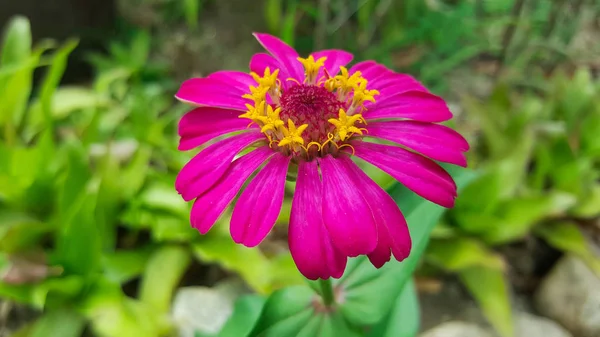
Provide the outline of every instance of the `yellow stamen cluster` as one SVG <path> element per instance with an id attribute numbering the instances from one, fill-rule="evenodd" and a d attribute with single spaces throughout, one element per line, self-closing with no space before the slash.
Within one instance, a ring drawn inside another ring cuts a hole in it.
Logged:
<path id="1" fill-rule="evenodd" d="M 344 110 L 345 109 L 340 109 L 338 119 L 329 119 L 328 122 L 335 126 L 336 130 L 336 135 L 339 139 L 339 140 L 343 141 L 349 138 L 354 134 L 358 134 L 362 135 L 363 128 L 357 128 L 354 124 L 359 121 L 366 125 L 366 121 L 364 119 L 361 114 L 355 114 L 349 117 Z"/>
<path id="2" fill-rule="evenodd" d="M 305 69 L 305 73 L 306 77 L 305 79 L 305 83 L 310 84 L 314 84 L 317 78 L 316 77 L 321 67 L 323 68 L 326 57 L 322 57 L 316 60 L 314 58 L 312 55 L 309 55 L 308 58 L 304 58 L 298 57 L 297 60 L 302 63 Z"/>
<path id="3" fill-rule="evenodd" d="M 326 60 L 325 56 L 317 59 L 312 56 L 297 59 L 304 66 L 306 78 L 304 84 L 298 82 L 298 85 L 315 86 L 322 86 L 335 95 L 345 108 L 339 109 L 338 118 L 330 118 L 326 121 L 332 126 L 325 127 L 327 140 L 323 142 L 323 136 L 312 139 L 306 144 L 303 135 L 310 124 L 304 124 L 296 126 L 291 118 L 287 117 L 285 122 L 281 117 L 280 98 L 282 94 L 281 83 L 278 78 L 279 73 L 278 69 L 272 72 L 267 67 L 262 76 L 255 73 L 250 73 L 258 85 L 249 87 L 250 92 L 242 97 L 252 100 L 254 104 L 246 104 L 247 111 L 238 117 L 252 120 L 252 123 L 257 123 L 270 142 L 287 151 L 313 153 L 312 145 L 316 145 L 317 151 L 326 151 L 333 146 L 338 149 L 352 145 L 339 143 L 347 140 L 355 134 L 361 135 L 367 130 L 355 124 L 359 123 L 366 126 L 366 122 L 361 113 L 365 101 L 375 102 L 375 96 L 380 94 L 377 90 L 367 90 L 367 81 L 358 71 L 350 75 L 348 69 L 340 66 L 340 74 L 326 79 L 317 83 L 317 77 Z M 310 133 L 319 132 L 311 129 Z M 286 111 L 288 117 L 291 111 Z"/>
<path id="4" fill-rule="evenodd" d="M 369 90 L 366 88 L 367 84 L 367 80 L 362 75 L 360 71 L 357 71 L 350 76 L 346 67 L 340 66 L 340 74 L 325 81 L 325 88 L 331 91 L 338 90 L 338 97 L 342 100 L 346 100 L 347 96 L 350 92 L 353 92 L 352 106 L 349 111 L 362 106 L 365 101 L 375 102 L 374 96 L 380 93 L 376 90 Z"/>
<path id="5" fill-rule="evenodd" d="M 308 126 L 308 124 L 303 124 L 297 128 L 292 120 L 288 118 L 288 128 L 282 127 L 281 130 L 284 136 L 282 140 L 278 144 L 278 146 L 289 146 L 293 148 L 300 146 L 304 144 L 304 139 L 302 138 L 302 134 Z"/>
<path id="6" fill-rule="evenodd" d="M 270 69 L 267 67 L 262 77 L 252 71 L 251 75 L 258 85 L 249 87 L 251 93 L 243 96 L 254 101 L 254 105 L 246 104 L 247 111 L 239 116 L 241 118 L 246 118 L 257 124 L 261 127 L 261 131 L 273 142 L 279 140 L 277 144 L 279 147 L 288 146 L 294 150 L 305 143 L 301 133 L 308 127 L 307 123 L 296 128 L 292 120 L 288 120 L 288 127 L 286 128 L 285 123 L 280 117 L 281 107 L 274 108 L 266 102 L 268 94 L 274 102 L 278 102 L 280 93 L 278 78 L 279 71 L 278 69 L 271 73 Z"/>

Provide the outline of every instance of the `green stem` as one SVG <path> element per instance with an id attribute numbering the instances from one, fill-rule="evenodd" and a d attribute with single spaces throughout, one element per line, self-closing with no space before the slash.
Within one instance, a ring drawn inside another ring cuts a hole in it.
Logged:
<path id="1" fill-rule="evenodd" d="M 334 294 L 332 284 L 330 279 L 319 279 L 319 283 L 321 290 L 321 295 L 323 302 L 327 307 L 331 306 L 334 302 Z"/>

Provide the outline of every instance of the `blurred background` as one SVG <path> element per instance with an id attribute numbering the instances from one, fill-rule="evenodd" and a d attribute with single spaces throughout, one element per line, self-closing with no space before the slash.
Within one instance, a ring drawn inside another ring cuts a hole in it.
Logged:
<path id="1" fill-rule="evenodd" d="M 72 337 L 83 336 L 217 336 L 240 294 L 266 295 L 283 286 L 304 283 L 287 252 L 286 228 L 291 200 L 287 200 L 275 230 L 258 249 L 247 249 L 232 243 L 225 218 L 203 237 L 189 226 L 189 207 L 174 190 L 175 174 L 193 154 L 177 152 L 176 125 L 187 107 L 175 101 L 174 94 L 182 80 L 223 69 L 246 70 L 251 55 L 262 50 L 250 33 L 269 32 L 282 38 L 304 55 L 316 49 L 339 48 L 354 52 L 356 61 L 373 59 L 395 70 L 411 74 L 448 101 L 456 117 L 449 123 L 470 141 L 469 165 L 478 175 L 463 190 L 454 209 L 447 211 L 436 227 L 416 273 L 423 337 L 512 336 L 513 327 L 517 337 L 599 337 L 600 333 L 600 42 L 600 0 L 241 0 L 1 0 L 0 25 L 4 31 L 0 48 L 0 336 Z M 394 189 L 394 180 L 373 168 L 365 167 L 381 186 Z"/>

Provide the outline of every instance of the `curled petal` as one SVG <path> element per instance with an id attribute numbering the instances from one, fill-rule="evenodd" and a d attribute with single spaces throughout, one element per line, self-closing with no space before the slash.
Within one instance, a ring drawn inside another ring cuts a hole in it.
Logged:
<path id="1" fill-rule="evenodd" d="M 356 156 L 365 160 L 376 166 L 389 174 L 417 194 L 424 198 L 442 206 L 449 208 L 453 207 L 457 193 L 456 186 L 451 176 L 442 168 L 437 164 L 429 159 L 399 147 L 384 145 L 358 141 L 353 143 Z"/>
<path id="2" fill-rule="evenodd" d="M 225 172 L 236 155 L 251 144 L 264 139 L 264 134 L 255 129 L 250 132 L 236 135 L 211 145 L 199 153 L 184 166 L 176 178 L 175 186 L 177 190 L 182 196 L 184 200 L 188 201 L 196 198 L 213 186 Z"/>
<path id="3" fill-rule="evenodd" d="M 323 184 L 322 202 L 323 218 L 328 231 L 335 246 L 346 256 L 353 257 L 371 253 L 377 245 L 377 230 L 373 215 L 367 203 L 360 193 L 360 187 L 353 178 L 352 173 L 348 171 L 346 165 L 329 155 L 319 160 Z"/>
<path id="4" fill-rule="evenodd" d="M 241 195 L 237 202 L 232 215 L 230 231 L 233 239 L 236 243 L 240 243 L 248 247 L 253 247 L 259 244 L 263 240 L 273 227 L 281 210 L 284 196 L 284 189 L 288 166 L 290 158 L 278 153 L 272 157 L 269 162 L 248 185 Z"/>
<path id="5" fill-rule="evenodd" d="M 254 35 L 261 45 L 272 55 L 279 61 L 283 69 L 291 77 L 302 83 L 304 80 L 304 70 L 302 64 L 297 59 L 299 56 L 297 52 L 291 47 L 279 39 L 268 34 L 255 33 Z"/>
<path id="6" fill-rule="evenodd" d="M 248 92 L 239 86 L 235 86 L 230 83 L 224 82 L 216 78 L 192 78 L 182 83 L 180 88 L 175 97 L 184 102 L 195 105 L 240 110 L 246 110 L 245 104 L 251 101 L 241 97 Z"/>
<path id="7" fill-rule="evenodd" d="M 178 149 L 184 151 L 197 147 L 214 138 L 231 132 L 240 131 L 248 128 L 248 120 L 239 118 L 240 111 L 234 110 L 205 107 L 201 107 L 193 110 L 187 113 L 181 118 L 178 128 L 178 133 L 181 138 Z"/>
<path id="8" fill-rule="evenodd" d="M 295 191 L 292 203 L 288 237 L 291 254 L 300 272 L 308 279 L 315 280 L 319 278 L 326 279 L 331 277 L 338 278 L 342 276 L 348 259 L 333 244 L 324 224 L 321 205 L 322 183 L 320 179 L 316 161 L 306 162 L 299 162 L 299 167 Z"/>
<path id="9" fill-rule="evenodd" d="M 371 179 L 351 160 L 345 157 L 340 157 L 346 166 L 348 171 L 353 173 L 353 178 L 360 187 L 360 192 L 369 205 L 373 214 L 377 226 L 378 234 L 378 240 L 377 247 L 367 257 L 376 268 L 379 268 L 389 261 L 391 254 L 400 262 L 409 256 L 411 248 L 411 240 L 406 220 L 394 200 Z"/>
<path id="10" fill-rule="evenodd" d="M 465 139 L 457 132 L 448 127 L 436 124 L 412 121 L 388 121 L 384 122 L 370 122 L 367 136 L 381 138 L 398 143 L 418 152 L 432 159 L 465 167 L 467 164 L 464 152 L 468 151 L 469 145 Z"/>
<path id="11" fill-rule="evenodd" d="M 212 188 L 195 200 L 191 213 L 191 224 L 195 228 L 202 234 L 206 234 L 214 224 L 236 195 L 243 184 L 254 171 L 274 153 L 270 148 L 263 146 L 235 160 L 223 175 L 222 179 Z"/>
<path id="12" fill-rule="evenodd" d="M 382 99 L 379 96 L 376 103 L 368 106 L 366 111 L 362 113 L 365 120 L 382 119 L 410 119 L 425 122 L 443 122 L 453 117 L 445 102 L 442 98 L 426 92 L 420 91 L 407 91 Z"/>

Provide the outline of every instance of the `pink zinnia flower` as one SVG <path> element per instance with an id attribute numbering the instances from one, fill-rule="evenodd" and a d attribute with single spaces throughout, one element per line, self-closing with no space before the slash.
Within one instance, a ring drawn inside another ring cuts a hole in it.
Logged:
<path id="1" fill-rule="evenodd" d="M 234 241 L 249 247 L 257 246 L 271 230 L 279 215 L 284 197 L 284 186 L 288 172 L 298 173 L 289 226 L 289 247 L 298 269 L 309 279 L 341 277 L 348 257 L 366 255 L 377 269 L 394 257 L 400 261 L 409 255 L 411 242 L 406 221 L 393 199 L 363 172 L 350 158 L 355 156 L 375 165 L 424 198 L 445 207 L 453 207 L 457 188 L 450 175 L 432 160 L 466 166 L 465 152 L 469 147 L 467 142 L 452 129 L 435 123 L 449 120 L 452 115 L 443 99 L 430 93 L 411 76 L 396 73 L 373 61 L 359 62 L 349 69 L 345 67 L 353 58 L 352 54 L 339 50 L 318 51 L 302 59 L 295 50 L 277 38 L 266 34 L 253 34 L 270 54 L 258 53 L 250 61 L 250 74 L 234 71 L 219 71 L 202 78 L 194 78 L 184 82 L 175 97 L 197 107 L 181 118 L 179 126 L 180 150 L 196 148 L 219 136 L 230 135 L 206 147 L 183 167 L 176 181 L 176 188 L 186 201 L 195 200 L 191 213 L 191 224 L 203 234 L 207 233 L 253 173 L 259 171 L 239 196 L 231 217 L 230 230 Z M 383 145 L 365 141 L 369 138 L 379 138 L 398 145 Z M 245 149 L 254 149 L 249 153 L 239 156 Z"/>

